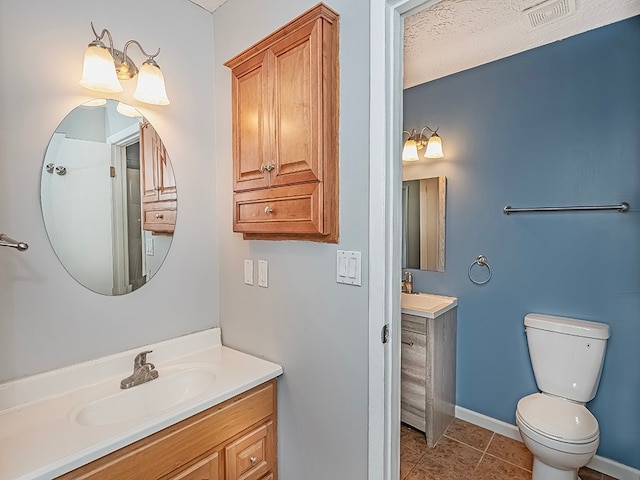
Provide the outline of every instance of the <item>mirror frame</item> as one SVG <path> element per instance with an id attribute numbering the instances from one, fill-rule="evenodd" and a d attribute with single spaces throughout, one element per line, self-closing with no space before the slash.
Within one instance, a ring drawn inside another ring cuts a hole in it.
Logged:
<path id="1" fill-rule="evenodd" d="M 441 272 L 445 272 L 446 216 L 446 176 L 431 177 L 403 180 L 402 193 L 402 268 Z M 411 225 L 410 218 L 409 195 L 414 195 L 409 192 L 410 186 L 409 182 L 418 182 L 419 188 L 417 194 L 418 212 L 413 216 L 419 218 L 419 226 Z M 408 252 L 410 245 L 410 238 L 417 238 L 409 233 L 411 229 L 417 232 L 419 259 L 419 265 L 412 264 L 408 265 Z"/>

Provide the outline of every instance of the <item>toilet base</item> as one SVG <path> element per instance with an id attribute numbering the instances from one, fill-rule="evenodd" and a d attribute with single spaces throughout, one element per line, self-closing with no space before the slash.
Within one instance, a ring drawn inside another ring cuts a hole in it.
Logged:
<path id="1" fill-rule="evenodd" d="M 532 474 L 532 480 L 580 480 L 577 469 L 567 470 L 562 470 L 548 465 L 534 456 Z"/>

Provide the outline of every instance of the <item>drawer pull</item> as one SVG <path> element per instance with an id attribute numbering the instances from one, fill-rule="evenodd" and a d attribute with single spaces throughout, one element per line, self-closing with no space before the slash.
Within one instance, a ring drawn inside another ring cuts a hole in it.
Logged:
<path id="1" fill-rule="evenodd" d="M 405 341 L 401 341 L 401 343 L 405 345 L 412 346 L 414 345 L 414 342 Z"/>
<path id="2" fill-rule="evenodd" d="M 271 214 L 273 213 L 273 209 L 269 206 L 266 206 L 264 210 L 265 214 Z"/>
<path id="3" fill-rule="evenodd" d="M 157 213 L 155 215 L 156 220 L 157 219 L 162 219 L 164 218 L 163 214 Z"/>
<path id="4" fill-rule="evenodd" d="M 253 456 L 251 456 L 250 459 L 251 464 L 255 464 L 256 460 L 257 462 L 257 457 Z"/>

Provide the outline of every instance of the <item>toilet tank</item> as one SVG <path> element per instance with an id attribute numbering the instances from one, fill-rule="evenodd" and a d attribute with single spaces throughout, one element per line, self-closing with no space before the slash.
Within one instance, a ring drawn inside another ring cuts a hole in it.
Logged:
<path id="1" fill-rule="evenodd" d="M 525 315 L 524 321 L 530 357 L 537 386 L 541 391 L 575 401 L 585 403 L 594 398 L 598 387 L 605 354 L 607 340 L 610 335 L 609 325 L 602 323 L 534 313 Z"/>

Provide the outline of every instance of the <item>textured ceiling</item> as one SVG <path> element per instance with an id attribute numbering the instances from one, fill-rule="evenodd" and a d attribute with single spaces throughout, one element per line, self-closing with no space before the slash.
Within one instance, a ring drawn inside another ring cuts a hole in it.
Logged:
<path id="1" fill-rule="evenodd" d="M 430 6 L 405 18 L 404 79 L 404 87 L 407 88 L 503 58 L 640 14 L 640 0 L 551 0 L 552 5 L 545 8 L 542 4 L 548 3 L 544 0 L 424 0 Z M 571 5 L 571 12 L 550 22 L 534 28 L 524 10 L 536 10 L 540 5 L 542 13 L 555 12 L 559 2 Z M 212 12 L 229 0 L 190 0 Z"/>
<path id="2" fill-rule="evenodd" d="M 523 11 L 547 2 L 540 0 L 444 0 L 405 18 L 404 83 L 405 88 L 420 84 L 562 39 L 627 18 L 640 14 L 640 0 L 568 0 L 563 3 L 575 5 L 575 11 L 535 28 L 531 26 L 528 16 Z M 554 10 L 552 6 L 547 8 L 547 12 Z"/>

